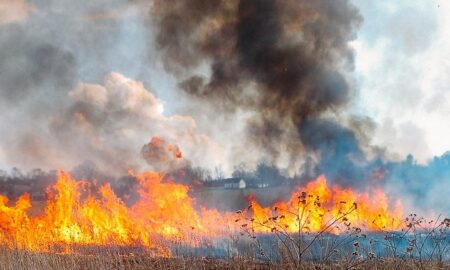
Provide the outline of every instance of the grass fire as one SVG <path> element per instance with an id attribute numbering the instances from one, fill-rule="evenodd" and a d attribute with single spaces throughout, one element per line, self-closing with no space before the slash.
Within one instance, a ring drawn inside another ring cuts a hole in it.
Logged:
<path id="1" fill-rule="evenodd" d="M 281 201 L 264 209 L 254 198 L 249 198 L 249 207 L 236 213 L 227 212 L 221 213 L 215 209 L 195 208 L 194 201 L 188 194 L 189 186 L 163 181 L 161 174 L 149 172 L 136 175 L 138 199 L 133 205 L 129 206 L 120 198 L 116 196 L 109 184 L 96 187 L 85 181 L 74 180 L 68 173 L 60 171 L 55 185 L 48 188 L 48 197 L 43 210 L 33 216 L 27 213 L 33 206 L 28 194 L 23 194 L 10 206 L 7 197 L 1 196 L 1 243 L 9 247 L 33 251 L 46 251 L 75 252 L 78 246 L 110 246 L 141 247 L 162 256 L 170 256 L 170 245 L 161 244 L 160 240 L 175 241 L 194 246 L 198 245 L 197 239 L 210 240 L 239 232 L 242 227 L 251 227 L 252 232 L 264 234 L 279 229 L 287 233 L 303 232 L 316 233 L 323 231 L 333 234 L 343 233 L 346 229 L 328 224 L 329 220 L 342 221 L 349 226 L 358 226 L 374 232 L 383 230 L 390 231 L 400 229 L 402 225 L 402 210 L 400 205 L 391 207 L 386 196 L 380 191 L 375 191 L 373 195 L 356 193 L 350 189 L 329 188 L 323 176 L 311 182 L 304 188 L 300 187 L 287 202 Z"/>
<path id="2" fill-rule="evenodd" d="M 123 269 L 132 269 L 142 264 L 147 266 L 176 267 L 181 263 L 178 258 L 191 258 L 187 263 L 195 266 L 225 268 L 253 267 L 268 268 L 298 267 L 306 261 L 305 268 L 324 263 L 330 267 L 341 267 L 344 259 L 347 266 L 370 265 L 383 258 L 382 267 L 392 267 L 400 256 L 413 258 L 425 255 L 438 258 L 440 262 L 448 259 L 450 220 L 441 218 L 428 222 L 414 215 L 405 218 L 401 202 L 390 199 L 378 188 L 362 193 L 337 186 L 329 186 L 323 175 L 303 186 L 298 186 L 287 200 L 280 200 L 264 208 L 253 196 L 247 196 L 248 206 L 235 212 L 218 210 L 210 207 L 199 206 L 191 194 L 189 186 L 177 183 L 159 173 L 151 172 L 136 174 L 130 172 L 130 176 L 135 182 L 134 190 L 139 196 L 133 201 L 117 196 L 109 183 L 105 184 L 84 180 L 76 180 L 67 172 L 59 171 L 54 184 L 46 189 L 47 199 L 37 207 L 26 192 L 13 201 L 2 195 L 0 207 L 0 244 L 3 248 L 4 256 L 18 256 L 26 268 L 27 263 L 39 264 L 38 260 L 44 259 L 49 264 L 69 264 L 66 258 L 72 257 L 90 264 L 120 265 Z M 430 260 L 419 261 L 426 267 L 430 266 Z M 209 257 L 210 263 L 194 258 Z M 193 257 L 187 254 L 198 254 Z"/>
<path id="3" fill-rule="evenodd" d="M 97 0 L 86 1 L 0 0 L 0 269 L 237 269 L 311 269 L 315 270 L 450 269 L 450 127 L 449 122 L 450 4 L 441 0 L 379 1 L 357 0 Z"/>

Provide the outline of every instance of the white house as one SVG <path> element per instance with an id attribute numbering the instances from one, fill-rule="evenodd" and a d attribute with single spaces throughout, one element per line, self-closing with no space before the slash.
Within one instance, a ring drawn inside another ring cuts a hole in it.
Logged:
<path id="1" fill-rule="evenodd" d="M 229 178 L 231 179 L 226 179 L 224 182 L 224 188 L 227 189 L 245 189 L 246 187 L 246 182 L 241 178 Z"/>

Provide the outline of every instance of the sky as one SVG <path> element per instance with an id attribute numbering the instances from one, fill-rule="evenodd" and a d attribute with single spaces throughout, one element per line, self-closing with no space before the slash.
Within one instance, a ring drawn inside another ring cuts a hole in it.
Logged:
<path id="1" fill-rule="evenodd" d="M 227 116 L 213 115 L 199 103 L 177 89 L 177 79 L 165 67 L 156 48 L 154 28 L 149 17 L 150 1 L 98 0 L 89 2 L 62 0 L 0 0 L 0 133 L 0 168 L 8 169 L 14 166 L 26 168 L 40 167 L 45 168 L 73 166 L 85 159 L 92 160 L 107 170 L 115 170 L 123 160 L 123 166 L 140 168 L 148 166 L 143 160 L 134 160 L 141 148 L 153 136 L 161 136 L 177 144 L 193 164 L 221 165 L 230 170 L 233 162 L 256 161 L 253 149 L 243 149 L 239 144 L 229 147 L 231 134 L 234 141 L 239 141 L 244 113 L 237 112 L 231 122 Z M 388 157 L 395 160 L 404 159 L 410 152 L 420 162 L 425 162 L 434 156 L 441 155 L 450 149 L 450 88 L 450 15 L 450 2 L 441 0 L 378 0 L 353 0 L 363 18 L 355 40 L 349 43 L 355 52 L 354 69 L 349 75 L 356 90 L 345 114 L 369 118 L 372 125 L 369 143 L 386 149 Z M 110 156 L 121 157 L 111 162 Z"/>

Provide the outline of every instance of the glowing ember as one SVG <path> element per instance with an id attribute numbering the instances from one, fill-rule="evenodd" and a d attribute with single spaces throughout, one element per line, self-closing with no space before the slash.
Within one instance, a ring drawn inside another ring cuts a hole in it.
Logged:
<path id="1" fill-rule="evenodd" d="M 162 175 L 150 172 L 137 175 L 139 200 L 131 206 L 127 206 L 122 200 L 115 195 L 110 185 L 106 184 L 92 192 L 89 183 L 85 181 L 76 181 L 64 172 L 59 172 L 56 184 L 48 190 L 49 198 L 42 214 L 35 216 L 28 215 L 28 211 L 32 206 L 28 194 L 22 195 L 13 206 L 8 206 L 8 198 L 0 195 L 0 243 L 8 246 L 38 251 L 53 251 L 58 248 L 63 252 L 71 252 L 73 246 L 110 246 L 141 247 L 158 252 L 159 255 L 169 255 L 169 249 L 164 246 L 161 241 L 176 241 L 191 245 L 197 245 L 197 239 L 211 239 L 222 236 L 224 232 L 238 232 L 243 225 L 240 221 L 250 220 L 253 230 L 262 233 L 271 232 L 276 225 L 289 232 L 317 232 L 325 230 L 335 233 L 340 233 L 336 226 L 329 230 L 328 225 L 331 220 L 338 220 L 371 230 L 395 230 L 400 227 L 402 214 L 400 204 L 392 210 L 384 193 L 378 189 L 369 194 L 358 194 L 349 189 L 341 189 L 337 187 L 328 188 L 325 177 L 320 177 L 303 188 L 299 188 L 287 202 L 279 202 L 268 208 L 261 207 L 253 198 L 249 198 L 251 206 L 243 212 L 235 213 L 220 213 L 214 209 L 195 209 L 192 198 L 188 195 L 189 188 L 184 185 L 162 181 Z"/>

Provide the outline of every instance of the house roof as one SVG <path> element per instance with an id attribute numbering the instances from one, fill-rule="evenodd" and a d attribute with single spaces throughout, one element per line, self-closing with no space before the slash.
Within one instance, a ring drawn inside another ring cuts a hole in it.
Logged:
<path id="1" fill-rule="evenodd" d="M 225 179 L 216 180 L 205 182 L 204 184 L 205 186 L 214 187 L 220 187 L 225 185 L 226 184 L 237 184 L 239 183 L 241 179 L 245 181 L 245 179 L 241 178 L 227 178 Z"/>
<path id="2" fill-rule="evenodd" d="M 224 179 L 222 180 L 224 184 L 229 183 L 239 183 L 241 180 L 246 181 L 242 178 L 226 178 L 228 179 Z"/>

